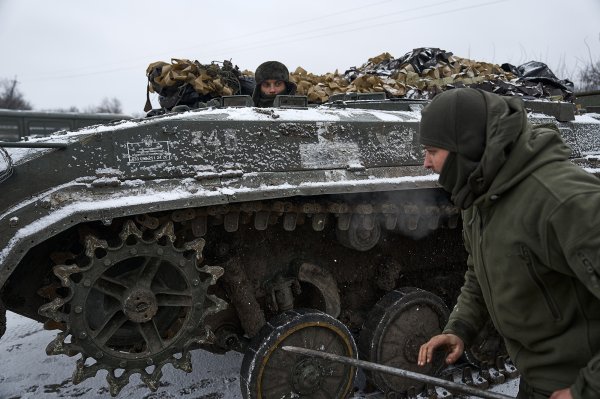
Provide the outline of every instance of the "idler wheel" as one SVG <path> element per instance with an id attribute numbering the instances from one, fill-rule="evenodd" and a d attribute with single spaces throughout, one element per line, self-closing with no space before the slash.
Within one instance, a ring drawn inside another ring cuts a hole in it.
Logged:
<path id="1" fill-rule="evenodd" d="M 319 311 L 309 310 L 291 310 L 280 314 L 268 322 L 252 340 L 245 354 L 241 369 L 241 386 L 242 394 L 245 399 L 314 398 L 341 399 L 346 398 L 353 389 L 353 385 L 356 374 L 356 367 L 284 351 L 280 347 L 287 345 L 313 349 L 348 357 L 356 358 L 357 350 L 351 334 L 344 324 L 332 317 Z"/>
<path id="2" fill-rule="evenodd" d="M 429 292 L 416 288 L 406 287 L 388 293 L 377 303 L 371 312 L 360 334 L 359 343 L 359 349 L 360 357 L 368 361 L 423 374 L 433 375 L 443 367 L 443 352 L 437 351 L 432 363 L 422 367 L 417 366 L 418 351 L 421 345 L 426 342 L 433 336 L 441 333 L 447 321 L 450 311 L 440 298 Z M 424 389 L 424 384 L 405 378 L 376 372 L 366 371 L 367 378 L 377 386 L 383 392 L 391 392 L 406 393 L 410 387 L 414 387 L 418 392 Z"/>

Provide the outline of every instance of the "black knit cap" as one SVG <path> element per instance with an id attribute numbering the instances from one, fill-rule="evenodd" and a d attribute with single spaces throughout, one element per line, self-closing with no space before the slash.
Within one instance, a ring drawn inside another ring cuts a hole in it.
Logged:
<path id="1" fill-rule="evenodd" d="M 436 96 L 429 105 L 423 109 L 420 125 L 420 141 L 423 145 L 444 149 L 449 151 L 439 176 L 438 181 L 443 188 L 451 194 L 451 200 L 462 209 L 468 208 L 486 187 L 480 187 L 480 163 L 486 147 L 487 113 L 486 99 L 483 93 L 478 90 L 467 88 L 449 90 Z"/>
<path id="2" fill-rule="evenodd" d="M 485 96 L 479 90 L 468 88 L 460 88 L 446 91 L 437 95 L 427 107 L 423 108 L 420 125 L 420 143 L 425 146 L 441 148 L 459 154 L 472 161 L 479 161 L 484 151 L 486 139 L 487 110 Z"/>

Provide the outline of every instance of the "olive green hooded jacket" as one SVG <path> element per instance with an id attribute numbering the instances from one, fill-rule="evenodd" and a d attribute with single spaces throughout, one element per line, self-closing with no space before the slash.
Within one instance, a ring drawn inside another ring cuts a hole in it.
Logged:
<path id="1" fill-rule="evenodd" d="M 482 326 L 489 313 L 496 328 L 504 338 L 509 354 L 524 378 L 535 390 L 548 393 L 568 387 L 576 399 L 600 399 L 600 180 L 568 161 L 570 150 L 562 140 L 555 125 L 532 127 L 527 121 L 521 100 L 477 92 L 486 109 L 485 126 L 485 141 L 478 163 L 462 156 L 460 147 L 445 146 L 452 152 L 440 173 L 440 182 L 463 207 L 464 241 L 469 255 L 465 283 L 444 332 L 459 335 L 468 347 Z M 439 121 L 428 127 L 426 122 L 422 142 L 428 146 L 439 137 Z M 460 100 L 455 93 L 454 98 L 441 99 L 437 107 L 443 109 Z M 461 126 L 459 111 L 454 126 Z M 460 141 L 461 131 L 453 132 Z M 475 93 L 466 93 L 476 101 Z"/>

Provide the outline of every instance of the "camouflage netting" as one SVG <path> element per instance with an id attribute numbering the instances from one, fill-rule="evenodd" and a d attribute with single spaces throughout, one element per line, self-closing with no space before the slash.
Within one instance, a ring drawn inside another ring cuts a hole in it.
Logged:
<path id="1" fill-rule="evenodd" d="M 385 92 L 388 98 L 416 98 L 429 99 L 441 91 L 457 87 L 474 87 L 504 95 L 511 95 L 569 101 L 573 101 L 573 86 L 570 81 L 557 79 L 544 63 L 530 62 L 517 67 L 507 64 L 499 65 L 456 57 L 452 53 L 435 48 L 420 48 L 412 51 L 397 59 L 388 53 L 369 59 L 367 63 L 358 68 L 350 68 L 343 75 L 337 72 L 318 76 L 308 73 L 300 67 L 291 74 L 291 78 L 298 86 L 297 94 L 307 95 L 309 102 L 320 103 L 327 101 L 330 95 L 353 92 L 363 93 L 376 92 Z"/>
<path id="2" fill-rule="evenodd" d="M 146 72 L 148 78 L 147 101 L 144 111 L 148 111 L 152 108 L 149 97 L 149 92 L 158 93 L 161 107 L 168 109 L 178 105 L 184 105 L 192 107 L 202 106 L 205 102 L 211 99 L 227 95 L 241 94 L 243 90 L 244 80 L 238 67 L 233 65 L 230 61 L 224 61 L 222 66 L 214 62 L 207 65 L 201 64 L 197 61 L 192 61 L 184 59 L 172 59 L 170 64 L 165 62 L 156 62 L 149 65 Z"/>
<path id="3" fill-rule="evenodd" d="M 300 67 L 290 74 L 290 80 L 297 84 L 297 95 L 307 95 L 309 103 L 319 104 L 326 102 L 334 94 L 384 92 L 388 98 L 404 98 L 429 99 L 444 90 L 457 87 L 474 87 L 499 94 L 567 101 L 573 101 L 573 84 L 567 80 L 559 80 L 544 63 L 532 61 L 517 67 L 509 64 L 498 65 L 454 56 L 453 53 L 435 48 L 418 48 L 397 59 L 387 52 L 369 60 L 359 68 L 353 67 L 341 74 L 337 71 L 320 75 L 310 73 Z M 196 61 L 173 59 L 171 63 L 155 62 L 147 67 L 148 91 L 158 93 L 161 107 L 169 110 L 178 105 L 193 107 L 204 106 L 213 98 L 235 94 L 251 94 L 254 83 L 252 71 L 241 71 L 229 61 L 204 65 Z M 152 107 L 147 95 L 146 111 Z"/>

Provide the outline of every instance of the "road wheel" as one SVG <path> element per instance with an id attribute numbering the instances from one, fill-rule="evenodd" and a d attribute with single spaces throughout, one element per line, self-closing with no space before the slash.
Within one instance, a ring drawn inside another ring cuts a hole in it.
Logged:
<path id="1" fill-rule="evenodd" d="M 440 333 L 447 322 L 449 311 L 447 307 L 440 298 L 430 292 L 415 288 L 408 287 L 393 291 L 385 295 L 375 306 L 371 312 L 360 334 L 359 343 L 359 350 L 361 358 L 368 361 L 388 366 L 424 374 L 432 375 L 442 368 L 444 357 L 442 352 L 438 351 L 431 364 L 421 367 L 417 365 L 418 352 L 421 345 L 426 342 L 433 336 Z M 417 392 L 424 389 L 424 385 L 414 380 L 387 374 L 366 371 L 367 378 L 372 382 L 383 392 L 392 392 L 405 393 L 411 387 L 415 387 Z"/>
<path id="2" fill-rule="evenodd" d="M 352 392 L 356 373 L 356 367 L 284 351 L 280 347 L 287 345 L 322 351 L 348 357 L 356 358 L 357 350 L 351 334 L 343 323 L 323 312 L 311 310 L 290 310 L 277 316 L 266 324 L 252 340 L 245 354 L 241 369 L 241 386 L 243 397 L 247 399 L 311 398 L 334 399 L 344 399 Z"/>

